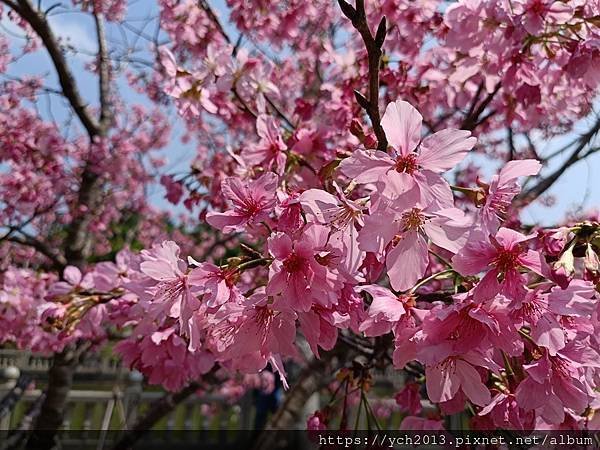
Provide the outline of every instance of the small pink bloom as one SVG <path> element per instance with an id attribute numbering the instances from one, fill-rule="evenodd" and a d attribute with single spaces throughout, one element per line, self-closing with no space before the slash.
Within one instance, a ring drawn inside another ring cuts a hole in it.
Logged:
<path id="1" fill-rule="evenodd" d="M 179 258 L 180 248 L 172 241 L 166 241 L 154 246 L 149 250 L 141 251 L 142 261 L 140 265 L 141 272 L 157 282 L 153 286 L 146 288 L 145 292 L 151 302 L 150 314 L 162 319 L 164 314 L 178 319 L 182 334 L 189 338 L 189 349 L 193 351 L 201 346 L 199 334 L 200 319 L 196 313 L 201 307 L 201 303 L 197 296 L 200 290 L 189 281 L 187 270 L 187 264 Z"/>
<path id="2" fill-rule="evenodd" d="M 166 190 L 165 198 L 171 203 L 177 205 L 183 195 L 183 187 L 181 182 L 176 182 L 172 176 L 164 175 L 160 177 L 160 182 Z"/>
<path id="3" fill-rule="evenodd" d="M 581 382 L 582 376 L 580 366 L 564 355 L 550 356 L 546 354 L 541 358 L 524 367 L 528 375 L 526 379 L 520 383 L 515 392 L 516 398 L 520 407 L 527 411 L 533 410 L 549 423 L 558 424 L 563 422 L 565 415 L 565 408 L 571 408 L 577 413 L 584 412 L 590 401 L 589 388 Z"/>
<path id="4" fill-rule="evenodd" d="M 479 211 L 479 220 L 482 229 L 485 234 L 492 234 L 496 232 L 500 225 L 500 221 L 506 219 L 512 201 L 515 196 L 520 193 L 521 188 L 517 181 L 519 177 L 536 175 L 541 170 L 541 164 L 536 160 L 516 160 L 508 162 L 504 165 L 498 174 L 493 176 L 489 185 L 481 184 L 484 189 L 484 202 Z"/>
<path id="5" fill-rule="evenodd" d="M 241 155 L 245 162 L 250 166 L 261 166 L 267 170 L 273 170 L 281 176 L 284 172 L 287 158 L 285 151 L 287 148 L 280 134 L 280 128 L 274 118 L 264 114 L 260 114 L 257 119 L 256 126 L 257 133 L 260 138 L 259 143 L 245 147 L 242 151 Z"/>
<path id="6" fill-rule="evenodd" d="M 48 293 L 47 298 L 51 300 L 73 292 L 91 290 L 94 286 L 93 274 L 89 273 L 84 276 L 78 268 L 74 266 L 67 266 L 63 272 L 63 277 L 64 281 L 58 281 L 51 286 Z"/>
<path id="7" fill-rule="evenodd" d="M 259 291 L 240 304 L 226 303 L 210 321 L 215 325 L 210 331 L 210 335 L 213 340 L 222 360 L 227 361 L 234 367 L 242 371 L 250 372 L 263 370 L 268 362 L 279 373 L 286 388 L 287 384 L 281 356 L 297 356 L 297 351 L 295 347 L 296 328 L 295 324 L 296 314 L 290 310 L 274 309 L 264 291 Z"/>
<path id="8" fill-rule="evenodd" d="M 396 290 L 405 291 L 413 287 L 418 280 L 423 277 L 429 264 L 428 239 L 435 244 L 454 253 L 458 251 L 466 242 L 470 222 L 460 210 L 453 208 L 435 211 L 416 206 L 401 213 L 396 212 L 389 208 L 376 211 L 365 217 L 365 225 L 359 233 L 359 247 L 366 251 L 375 253 L 380 256 L 385 255 L 386 266 L 392 287 Z"/>
<path id="9" fill-rule="evenodd" d="M 278 205 L 276 208 L 276 214 L 278 218 L 277 225 L 277 231 L 281 231 L 287 233 L 293 233 L 301 229 L 304 224 L 302 216 L 302 206 L 299 199 L 300 195 L 296 193 L 288 194 L 290 195 L 277 191 Z"/>
<path id="10" fill-rule="evenodd" d="M 236 269 L 223 269 L 210 263 L 199 263 L 190 273 L 188 277 L 190 284 L 197 286 L 203 286 L 206 293 L 203 299 L 206 300 L 207 306 L 211 308 L 219 306 L 227 302 L 241 302 L 242 296 L 235 284 L 238 275 Z"/>
<path id="11" fill-rule="evenodd" d="M 337 301 L 335 293 L 336 289 L 341 283 L 335 274 L 330 272 L 326 263 L 331 253 L 322 251 L 327 243 L 328 228 L 320 225 L 314 224 L 307 227 L 299 238 L 294 241 L 287 235 L 280 232 L 273 234 L 268 241 L 269 253 L 275 258 L 270 268 L 267 295 L 280 295 L 281 300 L 297 311 L 309 311 L 314 303 L 326 307 Z"/>
<path id="12" fill-rule="evenodd" d="M 393 149 L 393 156 L 381 151 L 356 150 L 351 156 L 340 163 L 340 170 L 346 175 L 353 178 L 357 183 L 379 183 L 384 196 L 397 201 L 403 201 L 408 205 L 418 202 L 424 205 L 434 205 L 439 208 L 447 208 L 453 205 L 451 190 L 447 182 L 439 175 L 457 165 L 475 144 L 476 140 L 469 131 L 463 130 L 446 129 L 435 133 L 421 140 L 421 132 L 422 116 L 413 106 L 406 102 L 398 100 L 389 104 L 381 121 L 389 143 Z"/>
<path id="13" fill-rule="evenodd" d="M 146 376 L 150 384 L 163 386 L 170 391 L 178 391 L 191 381 L 197 379 L 203 374 L 208 372 L 214 364 L 214 357 L 208 352 L 202 351 L 190 352 L 184 340 L 176 332 L 175 328 L 170 327 L 149 333 L 145 331 L 139 335 L 135 334 L 131 337 L 118 343 L 115 347 L 115 351 L 122 356 L 124 363 L 131 368 L 137 369 Z"/>
<path id="14" fill-rule="evenodd" d="M 514 3 L 516 8 L 515 12 L 519 13 L 522 8 L 525 11 L 522 17 L 523 25 L 529 34 L 536 35 L 542 32 L 544 27 L 545 22 L 558 23 L 563 23 L 569 20 L 573 15 L 573 11 L 572 7 L 562 1 L 546 0 L 520 0 Z"/>
<path id="15" fill-rule="evenodd" d="M 472 403 L 481 406 L 485 406 L 490 402 L 491 398 L 489 390 L 482 381 L 481 376 L 471 361 L 475 363 L 481 358 L 476 355 L 466 354 L 461 357 L 449 357 L 440 363 L 432 366 L 426 366 L 426 383 L 428 395 L 431 401 L 436 403 L 449 401 L 461 390 Z"/>
<path id="16" fill-rule="evenodd" d="M 336 183 L 336 196 L 319 189 L 310 189 L 302 193 L 299 199 L 308 220 L 330 227 L 331 231 L 329 239 L 330 244 L 341 252 L 342 257 L 341 263 L 351 280 L 357 273 L 365 256 L 365 252 L 359 249 L 358 240 L 358 227 L 364 226 L 363 215 L 363 207 L 358 203 L 348 199 Z"/>
<path id="17" fill-rule="evenodd" d="M 498 393 L 491 401 L 488 405 L 479 412 L 479 416 L 489 416 L 494 426 L 499 429 L 514 429 L 518 430 L 533 429 L 533 420 L 534 416 L 531 412 L 527 412 L 520 408 L 514 394 L 508 393 Z"/>
<path id="18" fill-rule="evenodd" d="M 307 422 L 307 430 L 312 431 L 320 431 L 327 430 L 327 423 L 326 418 L 324 413 L 320 411 L 317 411 L 308 417 Z"/>
<path id="19" fill-rule="evenodd" d="M 338 334 L 338 328 L 334 327 L 335 319 L 331 312 L 323 308 L 317 306 L 306 312 L 298 312 L 298 316 L 300 328 L 306 339 L 314 355 L 319 359 L 319 347 L 327 351 L 333 349 L 337 342 Z"/>
<path id="20" fill-rule="evenodd" d="M 397 325 L 403 315 L 406 313 L 404 304 L 410 298 L 398 297 L 386 288 L 376 285 L 358 286 L 356 290 L 360 292 L 364 291 L 368 293 L 372 296 L 372 301 L 367 312 L 367 318 L 360 326 L 359 331 L 364 332 L 366 336 L 380 336 L 388 333 Z"/>
<path id="21" fill-rule="evenodd" d="M 463 275 L 475 275 L 483 271 L 488 271 L 476 287 L 473 292 L 476 299 L 484 300 L 493 298 L 496 294 L 501 293 L 512 299 L 523 298 L 525 294 L 525 287 L 526 281 L 523 275 L 519 272 L 519 268 L 526 268 L 542 276 L 549 277 L 550 270 L 542 255 L 538 252 L 526 248 L 524 244 L 535 236 L 526 236 L 516 231 L 506 228 L 500 228 L 495 237 L 490 237 L 490 242 L 480 235 L 477 239 L 473 235 L 467 244 L 452 258 L 453 268 Z M 497 280 L 501 274 L 502 280 Z"/>
<path id="22" fill-rule="evenodd" d="M 209 212 L 206 219 L 209 224 L 220 229 L 225 233 L 244 231 L 247 226 L 255 225 L 268 218 L 275 205 L 275 192 L 277 185 L 278 177 L 270 171 L 255 180 L 245 183 L 236 178 L 228 178 L 222 181 L 222 186 L 223 194 L 232 203 L 233 209 L 223 213 Z"/>
<path id="23" fill-rule="evenodd" d="M 422 408 L 420 391 L 421 385 L 417 383 L 411 382 L 404 386 L 402 390 L 395 395 L 395 399 L 400 408 L 401 412 L 416 416 L 421 413 Z"/>

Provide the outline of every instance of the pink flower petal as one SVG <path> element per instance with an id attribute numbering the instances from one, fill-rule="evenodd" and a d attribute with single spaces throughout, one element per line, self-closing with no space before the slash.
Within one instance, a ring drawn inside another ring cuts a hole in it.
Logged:
<path id="1" fill-rule="evenodd" d="M 421 137 L 422 116 L 412 105 L 404 101 L 398 100 L 388 104 L 385 112 L 381 120 L 381 125 L 385 132 L 388 141 L 401 155 L 407 155 L 415 149 Z"/>

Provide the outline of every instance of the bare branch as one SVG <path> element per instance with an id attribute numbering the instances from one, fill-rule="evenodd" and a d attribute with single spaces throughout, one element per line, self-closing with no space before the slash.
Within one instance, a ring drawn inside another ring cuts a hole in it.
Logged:
<path id="1" fill-rule="evenodd" d="M 514 131 L 513 129 L 510 125 L 507 130 L 507 138 L 509 146 L 509 153 L 507 161 L 511 161 L 514 159 L 516 152 L 516 148 L 514 138 Z"/>
<path id="2" fill-rule="evenodd" d="M 232 40 L 225 31 L 217 16 L 212 9 L 206 0 L 199 0 L 199 7 L 206 12 L 206 13 L 217 28 L 218 31 L 221 35 L 226 41 L 227 43 L 231 44 Z"/>
<path id="3" fill-rule="evenodd" d="M 460 128 L 472 131 L 474 129 L 494 114 L 495 112 L 493 111 L 482 117 L 481 116 L 499 91 L 501 87 L 501 83 L 498 83 L 492 92 L 476 107 L 481 91 L 478 89 L 471 106 L 460 127 Z"/>
<path id="4" fill-rule="evenodd" d="M 99 134 L 100 130 L 99 125 L 95 119 L 89 114 L 86 104 L 80 94 L 75 82 L 74 77 L 67 63 L 61 48 L 44 15 L 40 12 L 35 10 L 28 0 L 18 0 L 18 8 L 11 0 L 0 0 L 16 11 L 32 28 L 36 32 L 43 42 L 52 60 L 56 70 L 63 93 L 68 100 L 79 119 L 91 138 Z"/>
<path id="5" fill-rule="evenodd" d="M 95 13 L 94 18 L 97 32 L 98 52 L 99 93 L 100 105 L 100 126 L 104 134 L 112 118 L 112 112 L 110 94 L 110 62 L 108 54 L 103 13 Z"/>
<path id="6" fill-rule="evenodd" d="M 538 197 L 549 189 L 563 174 L 567 169 L 587 156 L 596 150 L 592 149 L 583 154 L 584 149 L 591 143 L 594 138 L 600 131 L 600 117 L 599 115 L 591 128 L 577 140 L 572 143 L 577 145 L 567 160 L 562 165 L 549 175 L 543 178 L 535 185 L 520 195 L 519 200 L 528 202 Z"/>
<path id="7" fill-rule="evenodd" d="M 45 256 L 52 261 L 56 268 L 60 269 L 66 266 L 67 262 L 63 256 L 41 241 L 19 230 L 20 236 L 7 235 L 3 237 L 3 240 L 25 246 L 33 248 Z"/>
<path id="8" fill-rule="evenodd" d="M 344 15 L 351 20 L 353 27 L 358 31 L 362 38 L 367 51 L 369 75 L 369 95 L 367 99 L 359 93 L 355 92 L 358 102 L 365 110 L 370 119 L 376 136 L 378 141 L 378 150 L 386 151 L 388 145 L 386 136 L 381 124 L 381 118 L 379 108 L 379 71 L 382 54 L 382 49 L 387 29 L 386 20 L 385 15 L 380 21 L 375 38 L 372 34 L 367 21 L 364 0 L 356 0 L 356 7 L 353 7 L 344 0 L 338 0 L 339 5 Z"/>

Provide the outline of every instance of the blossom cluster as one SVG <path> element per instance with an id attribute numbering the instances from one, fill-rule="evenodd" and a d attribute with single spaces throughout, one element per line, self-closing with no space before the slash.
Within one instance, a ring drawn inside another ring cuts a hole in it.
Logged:
<path id="1" fill-rule="evenodd" d="M 578 242 L 581 231 L 574 228 L 526 235 L 502 226 L 512 199 L 519 193 L 519 178 L 537 174 L 541 165 L 533 160 L 510 161 L 488 183 L 473 189 L 479 207 L 476 214 L 467 214 L 454 206 L 453 190 L 441 174 L 458 164 L 477 141 L 465 130 L 445 129 L 422 139 L 422 117 L 412 105 L 400 100 L 389 104 L 381 121 L 390 146 L 387 152 L 359 148 L 341 161 L 328 188 L 312 188 L 290 193 L 282 188 L 280 177 L 270 165 L 255 179 L 228 178 L 221 182 L 227 205 L 222 212 L 209 212 L 206 222 L 224 232 L 253 235 L 262 246 L 247 255 L 231 258 L 222 265 L 182 258 L 178 245 L 168 240 L 138 254 L 122 253 L 115 263 L 101 263 L 83 277 L 75 267 L 65 270 L 64 281 L 52 283 L 46 296 L 63 306 L 47 314 L 58 319 L 78 313 L 87 320 L 76 325 L 80 333 L 92 333 L 104 320 L 120 326 L 133 325 L 132 334 L 115 347 L 126 363 L 146 374 L 149 381 L 176 390 L 211 369 L 215 363 L 231 371 L 256 374 L 270 364 L 286 385 L 285 360 L 302 358 L 297 345 L 300 334 L 316 356 L 335 347 L 339 335 L 351 332 L 370 337 L 393 335 L 393 364 L 398 370 L 417 361 L 424 369 L 428 398 L 448 414 L 462 410 L 466 401 L 479 408 L 477 425 L 526 429 L 536 426 L 557 426 L 569 420 L 584 426 L 584 412 L 598 402 L 594 381 L 600 360 L 595 332 L 598 326 L 596 245 L 589 242 L 583 272 L 565 264 L 572 252 L 566 241 Z M 94 312 L 81 314 L 86 294 Z M 429 283 L 440 283 L 431 301 Z M 241 276 L 252 271 L 251 282 Z"/>

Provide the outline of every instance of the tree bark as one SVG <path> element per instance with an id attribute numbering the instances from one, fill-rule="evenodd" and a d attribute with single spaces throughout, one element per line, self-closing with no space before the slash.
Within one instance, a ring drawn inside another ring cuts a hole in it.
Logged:
<path id="1" fill-rule="evenodd" d="M 103 14 L 94 13 L 98 46 L 100 116 L 97 120 L 90 111 L 78 88 L 74 75 L 68 64 L 62 48 L 49 23 L 45 14 L 38 10 L 30 0 L 0 0 L 11 8 L 25 21 L 30 25 L 42 41 L 52 61 L 58 77 L 62 92 L 87 133 L 91 142 L 107 135 L 112 117 L 112 111 L 110 99 L 110 67 Z M 81 346 L 74 345 L 62 352 L 54 355 L 52 367 L 48 375 L 48 384 L 45 400 L 34 428 L 38 432 L 33 435 L 28 444 L 28 448 L 51 448 L 54 444 L 54 438 L 63 421 L 67 397 L 72 385 L 73 377 L 79 358 Z M 102 182 L 88 162 L 83 167 L 76 206 L 74 207 L 75 217 L 69 226 L 64 244 L 64 263 L 82 268 L 86 263 L 94 238 L 89 232 L 89 225 L 102 200 Z M 86 208 L 82 214 L 78 210 L 78 206 Z"/>
<path id="2" fill-rule="evenodd" d="M 27 450 L 33 449 L 37 450 L 54 448 L 55 442 L 56 431 L 61 427 L 64 417 L 64 412 L 67 401 L 68 394 L 72 386 L 74 370 L 78 359 L 73 348 L 69 347 L 61 352 L 54 355 L 52 366 L 48 373 L 48 388 L 46 392 L 46 396 L 42 405 L 40 413 L 35 422 L 34 430 L 27 443 Z"/>

